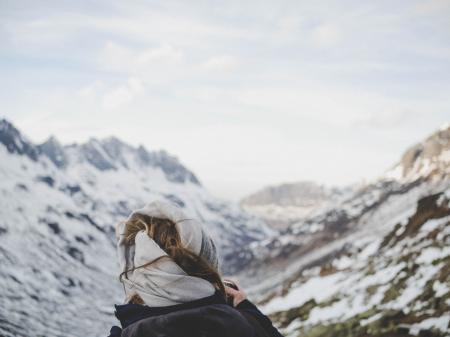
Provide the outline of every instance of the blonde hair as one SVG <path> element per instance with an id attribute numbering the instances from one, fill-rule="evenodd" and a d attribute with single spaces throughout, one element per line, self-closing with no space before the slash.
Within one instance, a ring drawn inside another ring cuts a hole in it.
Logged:
<path id="1" fill-rule="evenodd" d="M 221 278 L 218 271 L 199 255 L 188 249 L 183 246 L 182 241 L 175 224 L 172 220 L 153 217 L 144 214 L 134 213 L 125 223 L 125 244 L 131 246 L 135 244 L 135 238 L 138 232 L 145 231 L 167 254 L 167 256 L 162 256 L 139 266 L 126 270 L 120 274 L 119 278 L 122 283 L 123 277 L 128 278 L 128 273 L 138 269 L 146 267 L 164 258 L 170 258 L 189 275 L 201 278 L 208 281 L 225 297 L 225 289 Z M 137 293 L 130 295 L 128 303 L 144 304 L 144 302 Z"/>

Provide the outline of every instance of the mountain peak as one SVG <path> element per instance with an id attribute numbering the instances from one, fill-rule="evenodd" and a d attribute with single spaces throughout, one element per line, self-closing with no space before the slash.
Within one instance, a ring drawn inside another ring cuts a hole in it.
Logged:
<path id="1" fill-rule="evenodd" d="M 78 146 L 80 155 L 82 159 L 86 161 L 100 171 L 113 170 L 117 169 L 117 167 L 114 163 L 114 159 L 105 149 L 101 141 L 97 138 L 91 137 L 88 141 Z"/>
<path id="2" fill-rule="evenodd" d="M 42 154 L 46 155 L 57 167 L 61 168 L 67 166 L 67 157 L 63 147 L 57 138 L 52 135 L 44 142 L 38 146 L 38 148 Z"/>
<path id="3" fill-rule="evenodd" d="M 39 153 L 38 149 L 27 139 L 20 132 L 13 124 L 6 119 L 2 118 L 0 121 L 0 143 L 4 145 L 8 152 L 27 156 L 34 161 L 38 160 Z"/>
<path id="4" fill-rule="evenodd" d="M 105 137 L 101 139 L 101 142 L 111 143 L 122 144 L 126 144 L 126 143 L 116 136 L 112 135 Z"/>
<path id="5" fill-rule="evenodd" d="M 62 145 L 56 137 L 51 136 L 44 142 L 38 145 L 35 145 L 25 137 L 21 133 L 13 124 L 2 117 L 0 120 L 0 144 L 4 145 L 8 152 L 27 156 L 34 161 L 38 160 L 40 155 L 43 155 L 49 159 L 59 168 L 66 168 L 75 157 L 78 163 L 86 162 L 101 171 L 112 170 L 116 170 L 120 167 L 128 169 L 133 166 L 140 166 L 141 168 L 148 166 L 162 170 L 167 179 L 172 182 L 181 183 L 190 182 L 200 186 L 200 183 L 196 176 L 179 161 L 178 158 L 170 154 L 166 150 L 149 151 L 142 145 L 135 147 L 126 143 L 114 135 L 100 139 L 92 137 L 83 143 L 75 143 L 68 145 Z"/>
<path id="6" fill-rule="evenodd" d="M 197 177 L 183 165 L 179 161 L 177 157 L 171 155 L 164 150 L 160 150 L 154 152 L 152 157 L 154 165 L 161 167 L 163 171 L 168 179 L 174 182 L 184 183 L 185 181 L 189 181 L 195 184 L 200 185 L 200 183 Z"/>
<path id="7" fill-rule="evenodd" d="M 419 178 L 433 178 L 446 177 L 450 172 L 450 124 L 447 123 L 429 136 L 425 140 L 410 147 L 403 155 L 399 163 L 398 163 L 384 175 L 384 177 L 398 179 L 415 180 Z"/>
<path id="8" fill-rule="evenodd" d="M 444 123 L 440 128 L 439 131 L 448 131 L 450 128 L 450 122 L 448 122 Z"/>

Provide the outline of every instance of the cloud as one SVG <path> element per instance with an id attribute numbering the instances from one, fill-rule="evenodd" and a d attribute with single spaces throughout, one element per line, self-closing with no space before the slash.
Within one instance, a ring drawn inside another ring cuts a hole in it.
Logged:
<path id="1" fill-rule="evenodd" d="M 144 87 L 142 81 L 136 78 L 130 78 L 125 84 L 115 88 L 104 94 L 102 101 L 102 105 L 105 109 L 109 110 L 116 109 L 127 103 L 131 101 L 138 95 L 143 92 Z"/>
<path id="2" fill-rule="evenodd" d="M 129 77 L 124 84 L 113 86 L 108 86 L 102 81 L 98 80 L 82 88 L 78 92 L 80 96 L 86 104 L 99 106 L 106 110 L 116 110 L 123 107 L 126 104 L 131 102 L 141 94 L 144 92 L 145 86 L 141 79 L 134 77 Z"/>
<path id="3" fill-rule="evenodd" d="M 217 71 L 226 72 L 234 70 L 238 65 L 238 61 L 237 61 L 236 57 L 229 55 L 224 55 L 220 56 L 216 56 L 209 59 L 203 65 L 205 69 L 213 71 Z"/>
<path id="4" fill-rule="evenodd" d="M 447 0 L 429 0 L 427 1 L 422 1 L 418 3 L 414 4 L 414 11 L 419 14 L 423 14 L 425 15 L 429 14 L 442 13 L 442 11 L 445 11 L 450 9 L 450 2 Z"/>
<path id="5" fill-rule="evenodd" d="M 24 20 L 21 18 L 18 20 L 13 20 L 9 18 L 2 19 L 7 38 L 19 47 L 45 47 L 56 46 L 72 38 L 78 34 L 81 27 L 75 23 L 84 21 L 84 17 L 77 15 L 66 15 L 64 19 L 52 17 L 47 17 L 31 18 L 28 20 Z"/>
<path id="6" fill-rule="evenodd" d="M 312 31 L 312 40 L 314 44 L 319 47 L 325 48 L 329 48 L 333 47 L 337 45 L 341 42 L 342 38 L 342 32 L 340 27 L 335 24 L 328 23 L 322 24 L 316 27 Z"/>
<path id="7" fill-rule="evenodd" d="M 90 101 L 95 100 L 100 92 L 105 90 L 105 86 L 103 82 L 98 80 L 95 81 L 81 88 L 78 92 L 78 93 L 82 99 L 88 100 Z"/>
<path id="8" fill-rule="evenodd" d="M 354 121 L 353 125 L 357 127 L 360 126 L 364 126 L 372 128 L 389 129 L 395 129 L 406 125 L 407 124 L 414 124 L 415 120 L 417 117 L 418 113 L 410 109 L 402 108 L 397 106 L 393 104 L 388 104 L 382 109 L 363 116 L 359 119 Z"/>
<path id="9" fill-rule="evenodd" d="M 107 70 L 112 71 L 136 74 L 153 70 L 163 67 L 169 67 L 180 64 L 183 60 L 183 52 L 169 44 L 162 44 L 156 47 L 139 49 L 135 48 L 130 48 L 111 41 L 108 41 L 101 52 L 98 59 L 99 65 Z"/>

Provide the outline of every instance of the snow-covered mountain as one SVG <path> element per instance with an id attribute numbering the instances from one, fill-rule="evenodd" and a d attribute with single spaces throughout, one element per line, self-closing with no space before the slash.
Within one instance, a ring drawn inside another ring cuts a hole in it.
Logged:
<path id="1" fill-rule="evenodd" d="M 119 283 L 113 234 L 115 224 L 125 218 L 131 210 L 142 206 L 154 198 L 168 199 L 180 205 L 188 214 L 204 222 L 211 234 L 217 238 L 222 258 L 222 270 L 225 274 L 237 269 L 240 257 L 236 252 L 240 247 L 265 239 L 274 234 L 263 222 L 243 211 L 239 205 L 225 202 L 213 197 L 201 184 L 196 176 L 174 157 L 163 151 L 149 151 L 142 146 L 133 147 L 114 137 L 99 140 L 93 138 L 83 144 L 62 145 L 53 136 L 42 144 L 34 144 L 23 135 L 8 121 L 0 119 L 0 278 L 0 336 L 88 336 L 103 335 L 114 321 L 113 304 L 122 301 L 123 293 Z"/>
<path id="2" fill-rule="evenodd" d="M 278 236 L 253 245 L 243 253 L 240 277 L 250 289 L 250 293 L 264 303 L 263 311 L 270 313 L 272 317 L 288 336 L 449 336 L 450 308 L 450 182 L 450 129 L 447 125 L 422 142 L 410 148 L 392 168 L 375 180 L 356 189 L 333 205 L 327 205 L 309 217 L 289 227 Z"/>
<path id="3" fill-rule="evenodd" d="M 429 180 L 436 180 L 448 178 L 450 157 L 450 125 L 446 124 L 422 142 L 416 144 L 408 149 L 403 155 L 400 161 L 384 174 L 381 178 L 387 179 L 391 178 L 403 182 L 410 182 L 425 177 Z"/>
<path id="4" fill-rule="evenodd" d="M 285 228 L 310 216 L 316 211 L 323 208 L 327 205 L 334 203 L 346 194 L 350 193 L 352 187 L 344 188 L 329 188 L 310 181 L 304 181 L 293 183 L 286 183 L 279 185 L 266 187 L 242 199 L 240 203 L 245 210 L 262 218 L 267 223 L 275 228 Z"/>
<path id="5" fill-rule="evenodd" d="M 354 238 L 353 242 L 324 263 L 304 269 L 287 283 L 283 295 L 274 297 L 264 305 L 263 310 L 272 314 L 272 318 L 281 326 L 287 336 L 430 336 L 450 336 L 450 188 L 445 191 L 421 198 L 404 218 L 398 222 L 384 235 L 360 235 Z"/>
<path id="6" fill-rule="evenodd" d="M 306 184 L 281 190 L 282 201 L 277 200 L 278 192 L 262 193 L 248 202 L 255 205 L 286 207 L 305 207 L 315 204 L 308 212 L 295 214 L 284 231 L 275 232 L 258 219 L 245 213 L 239 205 L 224 202 L 211 196 L 192 172 L 164 151 L 148 151 L 143 146 L 133 147 L 116 138 L 92 139 L 83 144 L 62 145 L 53 136 L 42 144 L 33 144 L 9 122 L 0 120 L 0 336 L 81 336 L 102 335 L 114 320 L 113 304 L 121 301 L 123 294 L 118 278 L 112 227 L 136 208 L 157 197 L 172 200 L 206 224 L 212 235 L 218 237 L 223 260 L 223 271 L 238 276 L 248 292 L 289 336 L 447 336 L 450 318 L 450 164 L 450 127 L 445 127 L 406 151 L 397 164 L 372 182 L 343 190 L 333 191 Z M 298 199 L 294 192 L 297 188 L 305 194 Z M 273 213 L 276 222 L 279 214 Z"/>

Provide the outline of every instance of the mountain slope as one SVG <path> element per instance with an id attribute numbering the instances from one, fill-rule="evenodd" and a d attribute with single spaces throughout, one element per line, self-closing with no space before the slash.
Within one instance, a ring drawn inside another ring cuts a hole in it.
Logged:
<path id="1" fill-rule="evenodd" d="M 272 314 L 275 321 L 291 336 L 408 336 L 416 334 L 423 328 L 431 336 L 443 336 L 447 328 L 449 313 L 448 301 L 450 282 L 448 271 L 449 241 L 448 203 L 450 186 L 449 143 L 450 128 L 446 126 L 406 152 L 394 167 L 374 181 L 360 187 L 333 205 L 327 206 L 315 212 L 312 216 L 292 225 L 278 236 L 255 244 L 243 253 L 240 276 L 246 286 L 251 286 L 249 293 L 267 305 L 263 309 Z M 412 162 L 410 154 L 412 149 L 420 149 Z"/>
<path id="2" fill-rule="evenodd" d="M 423 177 L 436 180 L 448 177 L 449 172 L 450 154 L 450 126 L 447 124 L 421 142 L 409 148 L 403 155 L 400 161 L 384 174 L 384 178 L 392 178 L 401 181 L 413 181 Z"/>
<path id="3" fill-rule="evenodd" d="M 0 336 L 88 336 L 105 334 L 114 321 L 113 304 L 122 302 L 123 292 L 119 284 L 114 241 L 114 224 L 128 216 L 131 210 L 142 206 L 155 197 L 170 200 L 181 206 L 190 216 L 203 220 L 209 231 L 217 240 L 222 258 L 222 270 L 226 273 L 235 268 L 239 257 L 235 252 L 237 246 L 249 244 L 273 234 L 261 221 L 247 214 L 237 205 L 224 202 L 210 195 L 193 173 L 164 151 L 151 152 L 142 147 L 135 148 L 113 137 L 101 140 L 91 139 L 84 144 L 61 145 L 54 137 L 39 145 L 35 145 L 24 136 L 8 121 L 0 120 L 0 257 L 0 277 L 2 284 L 0 292 Z"/>
<path id="4" fill-rule="evenodd" d="M 448 336 L 450 317 L 450 188 L 443 192 L 419 199 L 414 213 L 403 221 L 396 224 L 389 233 L 380 238 L 361 237 L 354 241 L 352 245 L 322 266 L 303 271 L 292 284 L 284 296 L 274 298 L 267 303 L 263 310 L 272 313 L 272 318 L 291 336 L 409 336 L 413 335 L 434 336 Z"/>
<path id="5" fill-rule="evenodd" d="M 311 216 L 291 225 L 277 236 L 262 242 L 255 243 L 242 252 L 242 258 L 238 269 L 245 271 L 240 274 L 244 284 L 250 286 L 254 285 L 252 291 L 257 294 L 263 291 L 280 287 L 279 283 L 297 270 L 317 261 L 322 260 L 339 249 L 346 243 L 351 243 L 356 233 L 370 231 L 383 235 L 395 224 L 395 215 L 399 217 L 406 213 L 421 198 L 434 193 L 439 193 L 445 189 L 449 181 L 448 177 L 450 173 L 448 152 L 450 147 L 447 136 L 450 132 L 450 126 L 436 132 L 421 144 L 435 142 L 440 144 L 440 150 L 432 156 L 434 170 L 423 170 L 421 175 L 417 175 L 405 177 L 394 177 L 391 170 L 374 181 L 359 187 L 349 193 L 345 194 L 334 203 L 329 204 L 315 211 Z M 430 158 L 418 156 L 414 165 L 422 168 Z M 400 165 L 401 161 L 395 167 Z"/>

